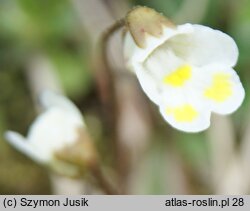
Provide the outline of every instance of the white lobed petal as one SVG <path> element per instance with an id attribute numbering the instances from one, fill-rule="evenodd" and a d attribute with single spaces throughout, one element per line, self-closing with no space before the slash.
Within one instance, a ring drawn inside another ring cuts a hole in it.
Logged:
<path id="1" fill-rule="evenodd" d="M 245 96 L 245 92 L 243 87 L 237 74 L 232 68 L 215 65 L 216 66 L 209 66 L 203 69 L 203 70 L 205 77 L 203 75 L 204 81 L 203 79 L 204 82 L 201 89 L 200 89 L 203 100 L 207 103 L 208 103 L 212 111 L 216 113 L 223 114 L 228 114 L 232 113 L 239 108 L 243 101 Z M 222 82 L 222 83 L 226 84 L 227 88 L 223 88 L 223 84 L 219 85 L 218 84 L 218 89 L 217 94 L 223 95 L 223 92 L 229 92 L 228 96 L 225 96 L 224 99 L 222 98 L 218 102 L 218 99 L 209 97 L 204 94 L 209 88 L 213 87 L 214 82 L 214 77 L 219 74 L 221 74 L 227 76 L 227 79 Z"/>
<path id="2" fill-rule="evenodd" d="M 162 102 L 159 106 L 160 112 L 166 121 L 173 127 L 179 130 L 186 132 L 198 132 L 202 131 L 206 129 L 210 126 L 210 118 L 211 112 L 205 103 L 198 98 L 196 93 L 192 90 L 187 88 L 188 89 L 176 91 L 170 90 L 166 90 L 165 94 L 162 97 Z M 175 112 L 171 112 L 171 110 L 175 110 L 177 109 L 181 110 L 184 108 L 189 108 L 186 112 L 194 112 L 193 119 L 191 113 L 182 114 L 179 119 L 175 117 Z M 170 113 L 166 111 L 170 109 Z M 185 115 L 188 115 L 186 120 Z"/>
<path id="3" fill-rule="evenodd" d="M 146 94 L 150 100 L 157 104 L 159 103 L 161 95 L 158 82 L 149 72 L 143 71 L 145 70 L 141 68 L 141 65 L 136 72 L 136 75 L 139 82 L 143 90 Z"/>
<path id="4" fill-rule="evenodd" d="M 83 122 L 83 117 L 77 107 L 66 97 L 62 95 L 57 94 L 48 90 L 47 90 L 43 92 L 42 93 L 39 97 L 39 101 L 41 105 L 42 105 L 44 109 L 49 109 L 53 107 L 58 107 L 65 110 L 65 112 L 70 113 Z"/>
<path id="5" fill-rule="evenodd" d="M 11 131 L 7 131 L 5 134 L 5 139 L 14 147 L 18 150 L 30 157 L 33 160 L 40 163 L 45 163 L 48 161 L 47 158 L 42 156 L 37 149 L 32 146 L 21 134 Z"/>
<path id="6" fill-rule="evenodd" d="M 165 49 L 159 48 L 147 58 L 143 64 L 137 66 L 137 71 L 135 72 L 142 88 L 146 94 L 154 103 L 159 104 L 161 95 L 164 90 L 163 85 L 163 79 L 166 74 L 169 73 L 177 68 L 182 63 L 172 52 Z"/>
<path id="7" fill-rule="evenodd" d="M 82 121 L 79 120 L 76 116 L 69 112 L 68 112 L 61 108 L 56 106 L 49 109 L 38 117 L 34 122 L 30 128 L 27 139 L 31 145 L 38 149 L 42 156 L 52 159 L 54 152 L 60 150 L 60 149 L 77 141 L 78 135 L 77 133 L 79 128 L 84 126 Z"/>
<path id="8" fill-rule="evenodd" d="M 202 66 L 211 64 L 216 63 L 222 64 L 226 66 L 232 67 L 236 64 L 238 57 L 238 49 L 236 44 L 234 40 L 228 35 L 218 30 L 215 30 L 209 27 L 204 26 L 200 25 L 192 25 L 193 31 L 192 33 L 180 34 L 172 37 L 164 44 L 171 48 L 175 54 L 193 65 L 198 66 Z"/>
<path id="9" fill-rule="evenodd" d="M 151 54 L 148 57 L 143 64 L 143 67 L 145 71 L 150 72 L 151 75 L 155 78 L 159 80 L 162 80 L 163 77 L 168 74 L 174 71 L 180 66 L 184 64 L 184 61 L 176 56 L 171 50 L 162 46 L 160 46 Z"/>

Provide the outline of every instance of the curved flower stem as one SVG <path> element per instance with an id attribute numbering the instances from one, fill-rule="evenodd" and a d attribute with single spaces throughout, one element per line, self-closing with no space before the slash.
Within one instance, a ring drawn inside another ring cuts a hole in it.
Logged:
<path id="1" fill-rule="evenodd" d="M 101 67 L 98 72 L 98 74 L 100 74 L 105 78 L 102 78 L 102 85 L 104 89 L 103 91 L 106 90 L 106 95 L 110 95 L 108 97 L 104 96 L 102 96 L 102 97 L 105 103 L 106 98 L 109 98 L 110 101 L 114 106 L 115 102 L 115 83 L 112 71 L 112 68 L 110 67 L 107 55 L 108 55 L 108 44 L 109 40 L 113 34 L 115 32 L 125 24 L 125 21 L 126 20 L 122 19 L 117 21 L 103 32 L 100 37 L 99 41 L 97 45 L 98 51 L 98 58 L 100 62 L 100 67 Z"/>
<path id="2" fill-rule="evenodd" d="M 97 44 L 97 58 L 95 57 L 94 65 L 97 65 L 95 69 L 96 69 L 96 78 L 100 94 L 101 99 L 104 109 L 105 115 L 109 114 L 107 124 L 109 132 L 111 133 L 113 151 L 114 155 L 116 154 L 117 144 L 117 119 L 118 115 L 116 101 L 117 103 L 116 96 L 116 92 L 114 76 L 108 60 L 108 44 L 111 37 L 116 31 L 125 25 L 125 19 L 120 19 L 104 31 L 101 35 L 98 43 Z"/>
<path id="3" fill-rule="evenodd" d="M 107 68 L 109 69 L 109 66 L 108 61 L 106 55 L 107 48 L 107 44 L 109 40 L 109 39 L 113 34 L 115 32 L 119 29 L 125 25 L 125 19 L 123 18 L 119 20 L 118 20 L 112 25 L 108 28 L 102 33 L 100 38 L 99 41 L 99 45 L 102 51 L 103 60 Z"/>

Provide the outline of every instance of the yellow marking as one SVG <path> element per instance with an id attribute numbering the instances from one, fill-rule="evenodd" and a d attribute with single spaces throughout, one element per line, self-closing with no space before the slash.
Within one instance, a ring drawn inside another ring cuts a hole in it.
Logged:
<path id="1" fill-rule="evenodd" d="M 231 75 L 223 73 L 218 73 L 213 76 L 213 78 L 212 85 L 208 88 L 205 90 L 204 95 L 208 98 L 217 102 L 223 102 L 229 98 L 232 94 L 233 93 L 232 86 L 229 80 Z"/>
<path id="2" fill-rule="evenodd" d="M 185 104 L 185 105 L 178 107 L 174 108 L 170 108 L 170 107 L 166 109 L 166 114 L 169 115 L 173 115 L 174 119 L 178 122 L 183 122 L 181 123 L 187 122 L 191 122 L 198 117 L 198 113 L 194 107 L 188 104 Z"/>
<path id="3" fill-rule="evenodd" d="M 176 87 L 182 86 L 185 82 L 186 81 L 191 77 L 191 73 L 192 67 L 189 65 L 183 65 L 181 66 L 171 73 L 169 75 L 165 76 L 163 80 L 164 84 L 168 84 L 173 86 Z"/>

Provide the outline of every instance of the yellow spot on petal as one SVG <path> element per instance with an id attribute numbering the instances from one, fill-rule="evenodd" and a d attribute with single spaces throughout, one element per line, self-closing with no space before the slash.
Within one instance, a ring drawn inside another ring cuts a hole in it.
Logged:
<path id="1" fill-rule="evenodd" d="M 183 122 L 181 123 L 187 122 L 191 122 L 198 117 L 198 113 L 194 107 L 188 104 L 185 104 L 185 105 L 178 107 L 174 108 L 168 107 L 166 110 L 166 114 L 168 115 L 172 115 L 177 122 Z"/>
<path id="2" fill-rule="evenodd" d="M 212 85 L 208 88 L 205 90 L 204 95 L 208 98 L 217 102 L 223 102 L 229 98 L 231 96 L 232 96 L 233 91 L 232 90 L 232 85 L 230 81 L 230 75 L 228 74 L 222 73 L 218 73 L 213 76 L 213 78 Z"/>
<path id="3" fill-rule="evenodd" d="M 191 77 L 191 73 L 192 67 L 189 65 L 183 65 L 181 66 L 171 73 L 169 75 L 165 76 L 163 80 L 164 84 L 168 84 L 174 86 L 174 87 L 178 87 L 184 85 L 185 82 Z"/>

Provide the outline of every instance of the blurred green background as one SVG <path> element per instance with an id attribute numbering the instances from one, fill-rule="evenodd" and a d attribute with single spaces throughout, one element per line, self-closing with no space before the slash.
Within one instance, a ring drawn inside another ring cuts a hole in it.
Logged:
<path id="1" fill-rule="evenodd" d="M 96 140 L 103 157 L 108 157 L 110 147 L 102 140 L 106 139 L 105 130 L 100 109 L 101 104 L 98 95 L 91 63 L 92 47 L 88 30 L 82 26 L 80 18 L 71 0 L 0 0 L 0 194 L 52 194 L 53 190 L 47 169 L 38 165 L 8 145 L 4 139 L 3 134 L 7 129 L 15 130 L 23 134 L 27 134 L 29 126 L 36 116 L 36 112 L 32 99 L 32 94 L 27 75 L 27 70 L 34 55 L 44 55 L 53 67 L 54 72 L 67 96 L 80 108 L 84 115 L 91 134 Z M 142 98 L 146 100 L 153 117 L 150 135 L 147 137 L 148 143 L 146 148 L 136 161 L 141 165 L 134 164 L 135 172 L 131 170 L 130 184 L 135 184 L 131 193 L 138 194 L 164 194 L 181 193 L 204 194 L 216 193 L 214 182 L 212 182 L 213 168 L 213 155 L 209 132 L 204 132 L 197 134 L 186 134 L 173 129 L 162 120 L 155 107 L 141 92 Z M 250 109 L 248 93 L 249 89 L 250 68 L 250 0 L 204 0 L 200 1 L 172 0 L 100 0 L 116 20 L 115 14 L 124 15 L 125 10 L 135 5 L 145 5 L 153 8 L 169 17 L 179 24 L 187 22 L 204 24 L 225 32 L 234 38 L 239 47 L 240 55 L 236 69 L 246 91 L 246 98 L 240 109 L 231 116 L 235 137 L 233 150 L 240 148 L 247 124 Z M 120 4 L 127 8 L 118 13 Z M 94 26 L 91 18 L 86 17 L 88 22 Z M 98 11 L 93 11 L 93 16 L 99 15 Z M 83 6 L 91 1 L 82 1 Z M 221 131 L 221 140 L 225 132 Z"/>

